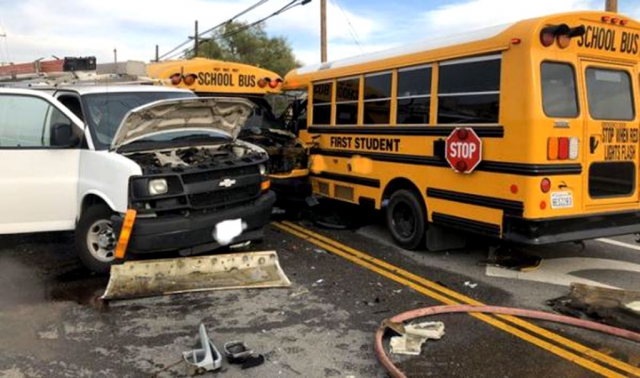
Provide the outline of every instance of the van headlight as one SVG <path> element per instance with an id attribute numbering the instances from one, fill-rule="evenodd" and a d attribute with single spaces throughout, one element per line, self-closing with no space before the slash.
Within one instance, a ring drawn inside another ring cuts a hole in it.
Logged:
<path id="1" fill-rule="evenodd" d="M 260 164 L 259 167 L 260 172 L 261 176 L 266 176 L 267 174 L 267 170 L 266 165 L 262 164 Z"/>
<path id="2" fill-rule="evenodd" d="M 165 179 L 151 179 L 148 183 L 148 191 L 150 195 L 159 195 L 166 194 L 168 191 L 168 187 L 167 180 Z"/>

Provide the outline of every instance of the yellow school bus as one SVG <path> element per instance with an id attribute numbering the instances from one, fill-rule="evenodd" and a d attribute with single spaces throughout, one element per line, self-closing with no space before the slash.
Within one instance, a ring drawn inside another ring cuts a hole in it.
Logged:
<path id="1" fill-rule="evenodd" d="M 311 165 L 313 193 L 322 196 L 385 210 L 389 231 L 400 246 L 411 249 L 421 246 L 426 236 L 428 248 L 445 247 L 459 239 L 456 229 L 519 243 L 544 244 L 640 232 L 640 192 L 638 188 L 640 23 L 620 14 L 600 12 L 576 12 L 531 19 L 446 38 L 439 38 L 368 55 L 301 68 L 286 75 L 282 89 L 306 89 L 308 94 L 306 134 L 314 143 Z"/>
<path id="2" fill-rule="evenodd" d="M 255 104 L 254 110 L 238 138 L 262 147 L 269 153 L 268 168 L 273 190 L 282 198 L 302 200 L 311 193 L 307 177 L 309 172 L 307 168 L 308 155 L 302 143 L 290 132 L 286 130 L 286 123 L 274 114 L 267 97 L 282 94 L 282 78 L 274 72 L 258 67 L 245 64 L 201 58 L 194 59 L 159 62 L 147 64 L 147 75 L 152 78 L 161 80 L 167 85 L 191 90 L 199 96 L 231 96 L 247 98 Z"/>

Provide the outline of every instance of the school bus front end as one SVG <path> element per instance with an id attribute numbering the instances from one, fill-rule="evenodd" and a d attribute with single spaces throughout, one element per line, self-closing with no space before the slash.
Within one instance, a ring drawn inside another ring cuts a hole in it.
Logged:
<path id="1" fill-rule="evenodd" d="M 408 54 L 378 54 L 368 62 L 364 57 L 303 70 L 288 76 L 285 80 L 309 81 L 309 132 L 315 144 L 311 158 L 313 192 L 318 195 L 384 210 L 392 236 L 402 247 L 417 248 L 425 237 L 418 234 L 426 233 L 427 244 L 433 244 L 429 234 L 439 229 L 461 230 L 523 244 L 545 244 L 640 232 L 640 208 L 638 183 L 640 24 L 626 17 L 604 12 L 579 12 L 522 21 L 505 27 L 472 34 L 465 42 L 449 45 L 442 43 L 432 50 L 405 49 Z M 470 169 L 463 165 L 456 166 L 451 140 L 461 130 L 463 139 L 472 132 L 479 139 L 480 161 Z"/>

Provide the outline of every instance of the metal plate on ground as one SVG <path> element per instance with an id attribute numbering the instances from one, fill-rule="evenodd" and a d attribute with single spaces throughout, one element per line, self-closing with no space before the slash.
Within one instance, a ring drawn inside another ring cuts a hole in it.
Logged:
<path id="1" fill-rule="evenodd" d="M 121 265 L 112 266 L 110 279 L 102 299 L 125 299 L 184 293 L 230 289 L 290 287 L 291 283 L 281 268 L 276 251 L 262 251 L 195 257 L 188 257 L 169 259 L 138 261 L 127 262 Z"/>

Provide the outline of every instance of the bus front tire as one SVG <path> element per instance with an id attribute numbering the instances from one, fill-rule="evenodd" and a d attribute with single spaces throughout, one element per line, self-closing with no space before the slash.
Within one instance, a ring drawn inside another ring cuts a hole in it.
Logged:
<path id="1" fill-rule="evenodd" d="M 390 198 L 386 213 L 386 219 L 388 228 L 395 241 L 400 247 L 410 250 L 414 250 L 424 245 L 426 226 L 426 217 L 424 205 L 416 193 L 412 191 L 402 189 L 395 192 Z"/>

